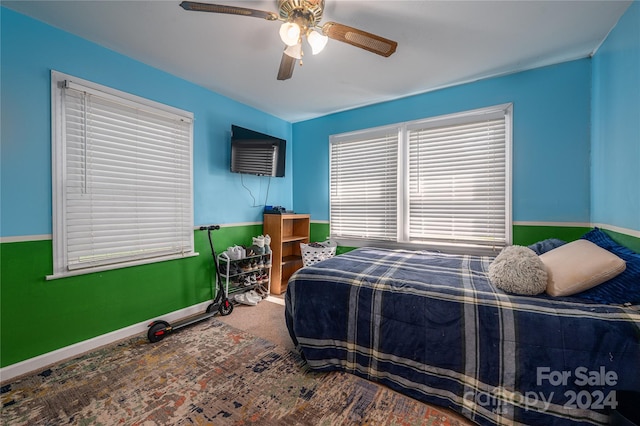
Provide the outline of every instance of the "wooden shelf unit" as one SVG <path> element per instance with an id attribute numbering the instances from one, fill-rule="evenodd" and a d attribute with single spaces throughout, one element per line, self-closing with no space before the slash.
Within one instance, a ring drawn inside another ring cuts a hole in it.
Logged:
<path id="1" fill-rule="evenodd" d="M 300 243 L 309 243 L 310 221 L 310 215 L 306 214 L 296 214 L 286 213 L 284 214 L 265 214 L 263 232 L 271 237 L 272 262 L 271 277 L 271 293 L 279 295 L 286 291 L 287 284 L 289 279 L 294 272 L 303 266 Z"/>

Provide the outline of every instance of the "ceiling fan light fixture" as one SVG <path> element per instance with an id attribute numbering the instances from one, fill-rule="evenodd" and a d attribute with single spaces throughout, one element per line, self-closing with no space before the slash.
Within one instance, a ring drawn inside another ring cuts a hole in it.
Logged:
<path id="1" fill-rule="evenodd" d="M 307 34 L 307 40 L 312 49 L 312 54 L 315 55 L 321 52 L 325 47 L 328 41 L 328 37 L 317 32 L 312 30 Z"/>
<path id="2" fill-rule="evenodd" d="M 291 78 L 297 61 L 302 65 L 302 58 L 304 54 L 302 46 L 302 38 L 306 38 L 309 45 L 314 55 L 320 53 L 326 45 L 329 39 L 340 41 L 382 56 L 387 57 L 394 53 L 397 47 L 397 42 L 359 29 L 335 22 L 327 22 L 321 25 L 325 3 L 325 0 L 277 0 L 278 13 L 268 12 L 250 8 L 197 2 L 197 1 L 184 0 L 179 4 L 184 10 L 244 16 L 265 19 L 269 21 L 277 21 L 281 23 L 279 34 L 285 45 L 285 50 L 282 55 L 277 76 L 277 80 L 286 80 Z"/>
<path id="3" fill-rule="evenodd" d="M 289 46 L 285 49 L 284 53 L 289 56 L 298 60 L 302 59 L 302 43 L 298 43 L 292 46 Z"/>
<path id="4" fill-rule="evenodd" d="M 299 43 L 300 33 L 300 28 L 297 24 L 290 22 L 286 22 L 281 25 L 279 32 L 281 38 L 284 43 L 288 46 L 294 46 Z"/>

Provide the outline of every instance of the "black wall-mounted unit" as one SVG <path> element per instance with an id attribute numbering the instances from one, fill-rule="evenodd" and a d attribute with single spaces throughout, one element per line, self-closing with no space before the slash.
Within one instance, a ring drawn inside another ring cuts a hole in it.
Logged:
<path id="1" fill-rule="evenodd" d="M 285 140 L 257 132 L 237 126 L 232 125 L 231 144 L 231 172 L 252 174 L 260 176 L 283 177 L 285 172 L 286 142 Z"/>

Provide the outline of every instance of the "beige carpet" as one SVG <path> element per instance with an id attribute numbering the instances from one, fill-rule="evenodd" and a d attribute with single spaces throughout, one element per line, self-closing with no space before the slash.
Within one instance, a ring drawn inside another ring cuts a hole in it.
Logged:
<path id="1" fill-rule="evenodd" d="M 227 316 L 216 316 L 220 321 L 281 346 L 289 350 L 294 350 L 295 348 L 286 328 L 284 312 L 284 297 L 271 295 L 254 306 L 243 305 L 239 304 L 234 306 L 233 312 Z"/>

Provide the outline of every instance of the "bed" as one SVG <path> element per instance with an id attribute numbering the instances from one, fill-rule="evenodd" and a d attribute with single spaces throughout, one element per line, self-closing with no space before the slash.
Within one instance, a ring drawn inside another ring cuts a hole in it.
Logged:
<path id="1" fill-rule="evenodd" d="M 480 425 L 580 425 L 607 424 L 609 411 L 615 407 L 617 393 L 640 391 L 640 313 L 637 306 L 611 306 L 571 297 L 555 298 L 546 295 L 522 296 L 506 293 L 494 287 L 486 276 L 492 257 L 441 254 L 433 252 L 361 248 L 297 271 L 290 279 L 285 297 L 287 327 L 296 347 L 311 368 L 321 371 L 341 370 L 375 381 L 424 402 L 450 408 Z"/>

